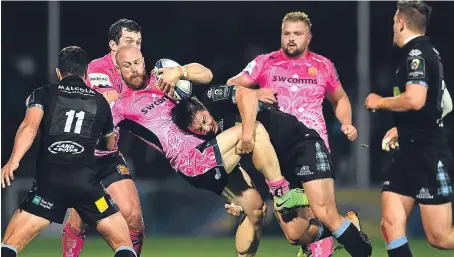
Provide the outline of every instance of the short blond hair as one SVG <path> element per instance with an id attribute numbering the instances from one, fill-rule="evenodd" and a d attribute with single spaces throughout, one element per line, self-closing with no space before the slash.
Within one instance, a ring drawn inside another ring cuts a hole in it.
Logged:
<path id="1" fill-rule="evenodd" d="M 304 12 L 288 12 L 284 17 L 282 21 L 282 23 L 287 22 L 300 22 L 298 21 L 305 22 L 311 29 L 312 25 L 312 24 L 308 15 Z"/>

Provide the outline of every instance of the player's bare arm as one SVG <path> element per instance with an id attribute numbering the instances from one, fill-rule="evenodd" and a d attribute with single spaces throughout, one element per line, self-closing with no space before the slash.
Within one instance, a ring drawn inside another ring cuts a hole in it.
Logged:
<path id="1" fill-rule="evenodd" d="M 28 109 L 26 115 L 17 132 L 13 149 L 12 154 L 9 160 L 6 165 L 2 169 L 1 179 L 2 181 L 2 188 L 5 188 L 6 185 L 10 186 L 10 181 L 14 179 L 13 173 L 19 166 L 20 161 L 31 146 L 35 138 L 40 124 L 44 113 L 40 106 L 35 106 Z"/>
<path id="2" fill-rule="evenodd" d="M 181 79 L 189 80 L 195 83 L 203 84 L 207 84 L 212 80 L 213 76 L 211 70 L 204 66 L 198 63 L 191 63 L 186 65 L 169 68 L 162 68 L 158 70 L 158 73 L 162 74 L 159 80 L 155 84 L 156 87 L 163 91 L 171 96 L 173 96 L 175 86 L 177 82 Z"/>
<path id="3" fill-rule="evenodd" d="M 357 132 L 356 128 L 352 124 L 352 116 L 351 105 L 348 96 L 342 86 L 341 84 L 332 92 L 327 93 L 326 97 L 332 105 L 335 113 L 336 117 L 342 125 L 341 129 L 343 133 L 347 136 L 349 140 L 354 141 L 357 137 Z"/>
<path id="4" fill-rule="evenodd" d="M 410 84 L 406 86 L 405 92 L 404 92 L 398 96 L 392 97 L 386 97 L 384 98 L 376 94 L 370 94 L 366 99 L 365 104 L 366 108 L 374 110 L 380 109 L 393 111 L 396 112 L 405 112 L 414 110 L 415 111 L 421 110 L 424 106 L 426 101 L 427 93 L 427 86 L 419 84 Z"/>
<path id="5" fill-rule="evenodd" d="M 250 80 L 244 73 L 245 72 L 242 72 L 237 75 L 231 78 L 227 81 L 227 85 L 234 85 L 248 88 L 252 88 L 257 85 L 257 83 Z M 261 101 L 268 104 L 273 104 L 277 102 L 277 100 L 275 96 L 275 91 L 271 89 L 265 88 L 260 88 L 253 91 L 256 93 L 256 97 Z"/>
<path id="6" fill-rule="evenodd" d="M 112 151 L 115 147 L 115 135 L 113 132 L 111 133 L 110 134 L 106 136 L 106 148 L 110 151 Z"/>
<path id="7" fill-rule="evenodd" d="M 257 83 L 253 81 L 252 81 L 245 75 L 243 71 L 241 72 L 235 76 L 229 79 L 227 82 L 228 85 L 233 85 L 240 86 L 244 87 L 251 88 L 257 85 Z"/>
<path id="8" fill-rule="evenodd" d="M 237 150 L 239 154 L 246 154 L 252 152 L 254 145 L 254 135 L 256 118 L 257 114 L 258 102 L 256 95 L 254 91 L 243 87 L 236 87 L 235 97 L 239 111 L 242 121 L 242 137 L 240 141 L 237 146 Z"/>

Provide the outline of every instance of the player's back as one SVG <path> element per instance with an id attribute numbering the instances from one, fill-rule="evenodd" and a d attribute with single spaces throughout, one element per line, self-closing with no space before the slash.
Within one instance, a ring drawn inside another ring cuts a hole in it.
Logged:
<path id="1" fill-rule="evenodd" d="M 40 126 L 41 136 L 40 148 L 38 162 L 38 169 L 44 165 L 65 165 L 73 167 L 91 167 L 95 164 L 94 150 L 100 138 L 104 135 L 111 133 L 113 126 L 109 105 L 102 95 L 88 88 L 81 78 L 76 76 L 65 77 L 59 84 L 53 84 L 36 89 L 30 97 L 29 106 L 40 105 L 44 112 L 43 119 Z"/>

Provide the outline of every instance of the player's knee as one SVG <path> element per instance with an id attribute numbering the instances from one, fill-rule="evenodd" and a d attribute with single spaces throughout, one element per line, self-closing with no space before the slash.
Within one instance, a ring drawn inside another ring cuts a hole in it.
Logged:
<path id="1" fill-rule="evenodd" d="M 321 204 L 313 205 L 311 203 L 311 208 L 314 215 L 315 216 L 323 223 L 327 225 L 339 217 L 339 215 L 335 206 L 331 206 L 325 203 L 319 203 Z"/>
<path id="2" fill-rule="evenodd" d="M 265 215 L 266 211 L 266 206 L 262 199 L 260 195 L 257 191 L 253 189 L 249 189 L 242 193 L 242 195 L 240 199 L 239 198 L 239 203 L 243 208 L 246 214 L 254 225 L 260 225 Z"/>
<path id="3" fill-rule="evenodd" d="M 136 206 L 132 203 L 127 203 L 129 204 L 121 204 L 120 211 L 120 212 L 126 221 L 128 225 L 129 229 L 134 230 L 140 230 L 140 229 L 142 225 L 142 215 L 141 211 L 140 206 Z"/>
<path id="4" fill-rule="evenodd" d="M 406 222 L 405 219 L 401 219 L 396 216 L 392 217 L 385 214 L 382 217 L 381 222 L 381 226 L 382 232 L 386 235 L 392 236 L 394 235 L 389 235 L 389 232 L 392 231 L 398 231 L 397 228 L 402 228 L 404 232 L 405 230 L 405 226 Z"/>
<path id="5" fill-rule="evenodd" d="M 250 212 L 249 212 L 248 216 L 252 224 L 254 224 L 254 226 L 261 226 L 262 223 L 265 215 L 264 214 L 262 209 L 260 208 L 256 208 L 258 209 L 255 209 Z"/>
<path id="6" fill-rule="evenodd" d="M 444 250 L 452 249 L 448 247 L 450 242 L 449 243 L 447 236 L 450 234 L 446 234 L 440 231 L 429 231 L 431 232 L 426 232 L 426 235 L 428 242 L 432 247 Z"/>
<path id="7" fill-rule="evenodd" d="M 125 218 L 127 223 L 130 230 L 134 230 L 139 231 L 142 229 L 143 224 L 142 213 L 140 209 L 141 208 L 136 208 L 131 211 L 130 211 L 128 216 L 126 217 Z"/>

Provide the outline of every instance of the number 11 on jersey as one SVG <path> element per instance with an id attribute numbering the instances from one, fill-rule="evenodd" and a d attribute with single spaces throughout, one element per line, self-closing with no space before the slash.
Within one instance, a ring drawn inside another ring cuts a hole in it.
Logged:
<path id="1" fill-rule="evenodd" d="M 75 115 L 77 119 L 74 130 L 74 133 L 79 134 L 80 134 L 83 120 L 85 115 L 85 112 L 83 111 L 76 113 L 75 110 L 71 110 L 67 112 L 66 113 L 67 119 L 65 125 L 64 132 L 69 133 L 71 130 L 72 125 L 74 118 Z"/>

